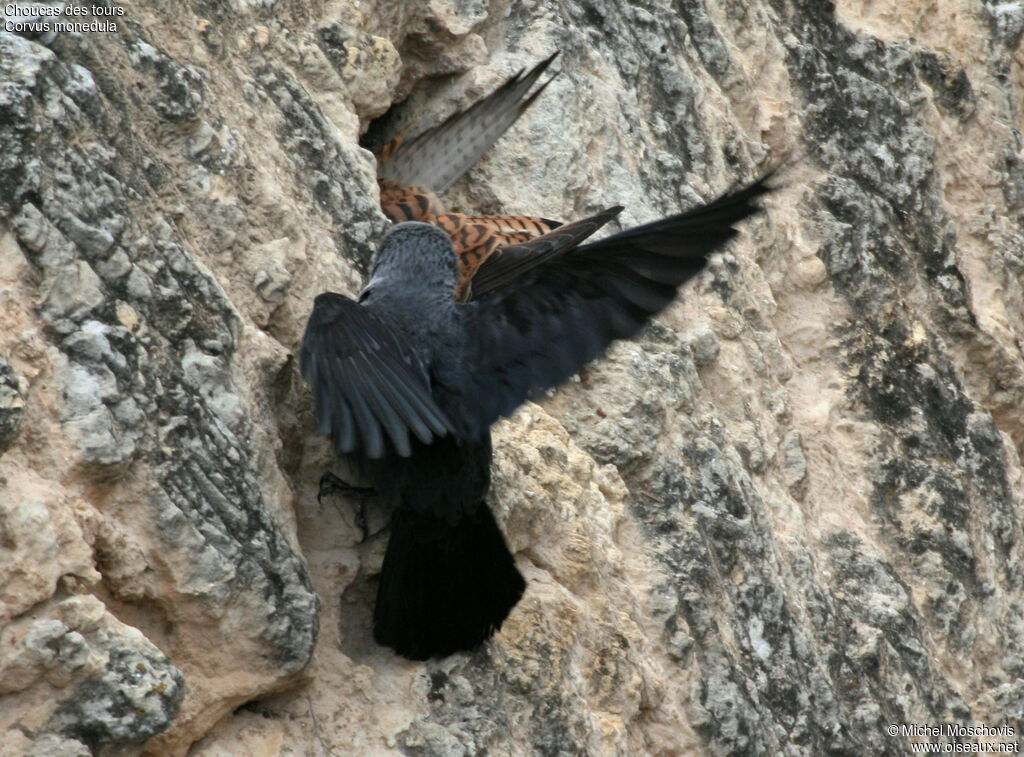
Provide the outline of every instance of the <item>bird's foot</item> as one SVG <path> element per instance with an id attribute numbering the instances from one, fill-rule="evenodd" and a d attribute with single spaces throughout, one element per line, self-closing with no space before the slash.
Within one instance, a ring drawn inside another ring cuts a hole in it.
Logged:
<path id="1" fill-rule="evenodd" d="M 368 531 L 365 501 L 368 497 L 376 496 L 376 490 L 370 487 L 362 487 L 352 486 L 331 472 L 325 472 L 321 477 L 319 484 L 318 501 L 322 506 L 324 496 L 339 495 L 355 500 L 355 524 L 361 535 L 358 540 L 360 544 L 364 543 L 368 535 Z"/>
<path id="2" fill-rule="evenodd" d="M 376 490 L 369 487 L 358 487 L 349 484 L 331 472 L 325 472 L 321 477 L 319 484 L 318 500 L 322 505 L 322 497 L 336 494 L 353 498 L 364 498 L 376 495 Z"/>

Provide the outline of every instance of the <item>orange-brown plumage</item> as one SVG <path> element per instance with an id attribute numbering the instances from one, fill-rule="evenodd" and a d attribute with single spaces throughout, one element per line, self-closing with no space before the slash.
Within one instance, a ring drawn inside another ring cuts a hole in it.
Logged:
<path id="1" fill-rule="evenodd" d="M 472 216 L 456 213 L 444 213 L 418 219 L 438 226 L 449 235 L 460 261 L 460 277 L 455 297 L 459 301 L 467 299 L 471 280 L 479 267 L 495 250 L 508 245 L 524 242 L 542 235 L 560 226 L 559 222 L 541 218 L 515 215 L 495 216 Z"/>
<path id="2" fill-rule="evenodd" d="M 405 221 L 424 221 L 429 217 L 445 213 L 444 205 L 434 192 L 427 188 L 420 186 L 405 186 L 390 180 L 378 179 L 380 190 L 382 211 L 394 223 L 399 223 Z"/>
<path id="3" fill-rule="evenodd" d="M 494 250 L 506 245 L 523 242 L 540 236 L 560 226 L 559 222 L 544 218 L 518 215 L 478 216 L 446 212 L 442 203 L 435 193 L 423 187 L 403 186 L 388 180 L 380 180 L 382 210 L 392 222 L 419 221 L 437 225 L 450 236 L 460 260 L 460 283 L 455 298 L 461 300 L 476 269 Z"/>

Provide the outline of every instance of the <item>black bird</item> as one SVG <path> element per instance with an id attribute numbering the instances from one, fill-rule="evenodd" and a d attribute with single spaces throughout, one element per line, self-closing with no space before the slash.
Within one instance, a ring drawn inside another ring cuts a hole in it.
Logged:
<path id="1" fill-rule="evenodd" d="M 420 660 L 470 649 L 492 636 L 524 593 L 525 583 L 485 500 L 490 481 L 491 425 L 532 396 L 561 383 L 604 352 L 613 340 L 634 336 L 649 319 L 672 303 L 679 286 L 701 270 L 708 258 L 736 234 L 735 225 L 761 210 L 756 201 L 769 190 L 766 177 L 700 207 L 583 245 L 579 242 L 620 212 L 616 207 L 491 255 L 475 274 L 468 303 L 452 299 L 461 272 L 452 242 L 440 228 L 415 221 L 398 224 L 384 236 L 359 302 L 331 291 L 318 295 L 303 338 L 300 369 L 313 388 L 319 432 L 330 435 L 353 469 L 394 505 L 390 538 L 381 572 L 374 617 L 374 639 L 408 658 Z"/>

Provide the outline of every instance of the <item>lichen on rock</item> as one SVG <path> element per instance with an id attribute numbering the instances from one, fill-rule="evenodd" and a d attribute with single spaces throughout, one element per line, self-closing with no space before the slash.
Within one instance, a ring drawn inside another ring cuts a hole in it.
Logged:
<path id="1" fill-rule="evenodd" d="M 912 3 L 802 0 L 626 2 L 362 2 L 324 6 L 170 3 L 126 6 L 116 34 L 0 35 L 0 749 L 17 754 L 543 754 L 890 755 L 910 750 L 891 723 L 981 723 L 1022 728 L 1024 414 L 1021 112 L 1023 11 L 1019 2 Z M 801 156 L 759 219 L 653 324 L 552 394 L 496 426 L 493 505 L 529 587 L 496 639 L 473 653 L 418 665 L 399 660 L 372 642 L 371 615 L 388 514 L 373 508 L 365 544 L 344 501 L 317 503 L 317 479 L 333 462 L 329 443 L 314 436 L 312 406 L 293 359 L 314 297 L 326 289 L 354 294 L 387 222 L 379 210 L 373 159 L 358 139 L 385 112 L 389 126 L 437 123 L 556 49 L 561 72 L 511 131 L 445 195 L 455 209 L 572 219 L 621 203 L 623 226 L 675 212 L 754 176 L 785 155 Z"/>

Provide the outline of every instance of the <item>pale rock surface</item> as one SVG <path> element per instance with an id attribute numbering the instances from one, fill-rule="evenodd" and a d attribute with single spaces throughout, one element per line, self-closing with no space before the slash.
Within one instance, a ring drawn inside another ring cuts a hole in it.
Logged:
<path id="1" fill-rule="evenodd" d="M 117 34 L 0 37 L 0 747 L 2 755 L 461 755 L 465 754 L 906 755 L 907 737 L 886 732 L 891 723 L 1024 724 L 1024 568 L 1021 561 L 1024 429 L 1024 147 L 1022 135 L 1024 5 L 1017 1 L 800 0 L 388 2 L 128 4 Z M 478 651 L 424 664 L 401 661 L 371 641 L 372 601 L 387 534 L 387 513 L 371 510 L 371 537 L 360 545 L 347 502 L 316 503 L 316 480 L 333 461 L 328 443 L 314 436 L 310 402 L 293 358 L 314 296 L 326 288 L 354 294 L 386 223 L 378 208 L 372 156 L 356 144 L 363 129 L 402 99 L 373 132 L 438 121 L 557 48 L 561 74 L 524 118 L 447 196 L 456 208 L 573 218 L 618 203 L 626 226 L 673 212 L 754 176 L 786 153 L 803 156 L 768 210 L 638 341 L 622 344 L 559 391 L 496 426 L 493 504 L 530 586 L 499 635 Z"/>

